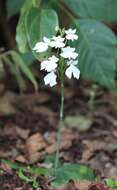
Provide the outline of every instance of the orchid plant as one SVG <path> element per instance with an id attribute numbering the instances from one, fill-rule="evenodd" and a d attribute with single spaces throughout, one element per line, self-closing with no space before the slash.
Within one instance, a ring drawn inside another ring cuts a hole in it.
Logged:
<path id="1" fill-rule="evenodd" d="M 77 79 L 79 79 L 80 75 L 80 71 L 77 66 L 78 62 L 78 54 L 79 53 L 75 52 L 75 48 L 68 45 L 69 41 L 71 41 L 78 40 L 78 36 L 76 33 L 76 29 L 71 29 L 71 28 L 67 30 L 63 29 L 56 28 L 58 34 L 50 39 L 44 36 L 43 39 L 43 41 L 39 42 L 36 43 L 33 49 L 35 51 L 38 53 L 40 53 L 48 51 L 48 49 L 51 49 L 51 57 L 49 57 L 41 62 L 41 70 L 45 70 L 47 73 L 47 74 L 44 78 L 45 85 L 49 85 L 51 87 L 55 86 L 57 83 L 57 77 L 59 78 L 61 86 L 61 97 L 60 116 L 60 124 L 57 137 L 57 147 L 55 163 L 55 168 L 59 167 L 58 166 L 59 154 L 61 135 L 61 129 L 63 120 L 64 106 L 64 86 L 65 74 L 70 80 L 72 77 L 72 76 Z"/>

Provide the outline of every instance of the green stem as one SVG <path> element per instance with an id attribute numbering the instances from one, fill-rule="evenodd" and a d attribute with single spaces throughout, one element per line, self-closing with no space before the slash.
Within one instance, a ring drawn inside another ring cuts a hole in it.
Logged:
<path id="1" fill-rule="evenodd" d="M 59 158 L 60 147 L 61 139 L 61 132 L 63 124 L 64 109 L 64 80 L 62 76 L 61 85 L 61 97 L 60 112 L 60 122 L 57 134 L 57 148 L 56 152 L 55 165 L 55 172 L 58 166 Z"/>

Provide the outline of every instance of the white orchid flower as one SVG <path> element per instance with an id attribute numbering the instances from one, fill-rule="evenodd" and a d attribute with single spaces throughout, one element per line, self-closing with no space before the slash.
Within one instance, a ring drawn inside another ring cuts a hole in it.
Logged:
<path id="1" fill-rule="evenodd" d="M 33 49 L 34 50 L 37 52 L 41 52 L 39 53 L 44 52 L 48 49 L 48 47 L 47 43 L 43 42 L 39 42 L 37 43 L 36 43 Z"/>
<path id="2" fill-rule="evenodd" d="M 54 36 L 52 39 L 51 44 L 50 42 L 50 46 L 55 48 L 55 49 L 59 48 L 63 48 L 65 45 L 64 40 L 66 39 L 60 36 L 56 36 L 58 37 Z"/>
<path id="3" fill-rule="evenodd" d="M 44 78 L 45 85 L 50 85 L 50 87 L 52 87 L 57 84 L 56 78 L 58 77 L 56 75 L 53 70 L 52 72 L 48 73 Z"/>
<path id="4" fill-rule="evenodd" d="M 78 39 L 78 35 L 76 33 L 76 29 L 71 29 L 71 28 L 67 30 L 63 30 L 56 28 L 59 34 L 58 36 L 53 36 L 52 38 L 48 38 L 44 36 L 42 42 L 40 42 L 36 43 L 34 48 L 32 49 L 36 51 L 37 52 L 41 52 L 39 53 L 46 51 L 50 47 L 51 52 L 55 52 L 55 55 L 52 56 L 41 62 L 41 70 L 43 70 L 47 71 L 47 75 L 44 78 L 45 85 L 50 85 L 51 87 L 57 84 L 57 80 L 56 82 L 57 76 L 57 67 L 59 71 L 59 66 L 60 68 L 60 72 L 62 72 L 61 70 L 65 71 L 65 75 L 69 78 L 71 79 L 72 76 L 77 79 L 79 79 L 80 75 L 80 71 L 76 66 L 78 63 L 79 62 L 75 59 L 78 57 L 78 53 L 74 51 L 76 49 L 69 46 L 67 46 L 67 40 L 69 40 L 73 41 Z M 61 32 L 63 32 L 64 37 L 60 36 Z M 63 61 L 63 65 L 61 65 L 61 61 Z M 60 51 L 57 50 L 57 48 L 60 48 Z M 66 61 L 67 63 L 67 69 L 66 66 Z M 54 48 L 54 51 L 51 49 Z M 55 56 L 56 54 L 57 56 L 57 57 Z M 61 58 L 62 56 L 62 60 Z"/>
<path id="5" fill-rule="evenodd" d="M 68 78 L 71 79 L 72 75 L 73 75 L 74 78 L 79 79 L 80 75 L 80 70 L 75 66 L 78 64 L 78 60 L 69 60 L 68 62 L 67 60 L 67 65 L 69 65 L 69 67 L 67 68 L 65 73 Z"/>
<path id="6" fill-rule="evenodd" d="M 45 37 L 43 37 L 43 39 L 44 43 L 46 43 L 49 47 L 51 43 L 51 40 L 49 38 Z"/>
<path id="7" fill-rule="evenodd" d="M 57 63 L 59 59 L 55 56 L 53 55 L 52 57 L 48 58 L 48 60 L 43 61 L 41 64 L 41 70 L 45 69 L 47 72 L 50 72 L 56 69 L 57 67 Z"/>
<path id="8" fill-rule="evenodd" d="M 75 66 L 71 64 L 66 70 L 65 73 L 68 78 L 71 79 L 72 75 L 73 75 L 74 78 L 79 79 L 80 75 L 80 70 Z"/>
<path id="9" fill-rule="evenodd" d="M 76 33 L 76 29 L 71 29 L 71 28 L 67 30 L 65 30 L 66 35 L 66 39 L 71 40 L 73 41 L 78 39 L 78 35 L 74 34 Z"/>
<path id="10" fill-rule="evenodd" d="M 68 46 L 64 48 L 62 48 L 62 53 L 60 54 L 63 58 L 70 59 L 76 59 L 76 58 L 78 55 L 79 54 L 75 52 L 75 48 L 72 48 Z"/>
<path id="11" fill-rule="evenodd" d="M 56 56 L 53 55 L 53 56 L 49 58 L 49 61 L 57 63 L 59 60 Z"/>
<path id="12" fill-rule="evenodd" d="M 45 37 L 43 37 L 43 41 L 41 42 L 36 43 L 34 48 L 32 49 L 35 50 L 37 52 L 42 53 L 40 52 L 45 52 L 48 48 L 49 45 L 50 47 L 51 40 L 49 38 Z"/>

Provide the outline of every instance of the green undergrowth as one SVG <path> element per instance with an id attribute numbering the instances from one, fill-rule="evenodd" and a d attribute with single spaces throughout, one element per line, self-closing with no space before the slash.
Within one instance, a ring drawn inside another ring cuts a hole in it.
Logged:
<path id="1" fill-rule="evenodd" d="M 35 188 L 39 187 L 39 183 L 37 179 L 40 176 L 45 176 L 49 178 L 53 187 L 58 187 L 69 182 L 71 180 L 86 180 L 93 181 L 97 178 L 96 177 L 94 174 L 93 170 L 88 167 L 84 165 L 78 164 L 64 163 L 63 166 L 60 162 L 57 169 L 56 167 L 56 171 L 54 167 L 49 168 L 34 166 L 27 165 L 29 166 L 27 166 L 16 163 L 9 160 L 6 160 L 2 159 L 2 163 L 6 164 L 12 169 L 18 172 L 19 178 L 27 183 L 31 184 L 33 188 Z"/>

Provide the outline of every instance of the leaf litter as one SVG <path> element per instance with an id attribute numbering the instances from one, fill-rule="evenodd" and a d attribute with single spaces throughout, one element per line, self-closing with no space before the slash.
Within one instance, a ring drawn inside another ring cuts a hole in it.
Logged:
<path id="1" fill-rule="evenodd" d="M 61 189 L 59 190 L 66 189 L 91 190 L 94 188 L 101 190 L 108 190 L 108 189 L 103 182 L 103 178 L 109 177 L 117 179 L 117 175 L 116 171 L 117 165 L 117 153 L 116 140 L 117 138 L 115 124 L 116 118 L 115 111 L 116 109 L 114 101 L 116 102 L 116 98 L 112 97 L 110 94 L 105 96 L 111 97 L 111 103 L 107 102 L 109 108 L 104 109 L 105 105 L 103 102 L 103 94 L 100 101 L 102 100 L 102 104 L 99 104 L 99 100 L 95 100 L 98 102 L 96 109 L 93 114 L 93 120 L 87 124 L 86 129 L 81 132 L 77 127 L 81 127 L 82 123 L 78 121 L 74 126 L 72 124 L 75 118 L 80 118 L 81 115 L 85 122 L 89 116 L 89 112 L 87 113 L 88 108 L 88 104 L 85 97 L 79 98 L 73 92 L 66 98 L 66 102 L 65 109 L 66 116 L 72 118 L 72 122 L 67 122 L 63 130 L 62 134 L 62 138 L 60 148 L 60 158 L 62 163 L 66 162 L 75 163 L 85 164 L 94 169 L 95 173 L 96 170 L 102 182 L 92 184 L 92 182 L 86 181 L 80 181 L 74 180 L 68 183 L 57 188 L 53 188 L 50 184 L 49 180 L 44 177 L 36 180 L 39 182 L 39 189 Z M 38 167 L 42 166 L 45 168 L 52 167 L 51 164 L 44 163 L 45 157 L 49 155 L 55 154 L 56 148 L 56 130 L 58 126 L 57 122 L 58 122 L 57 114 L 58 114 L 56 107 L 57 96 L 54 95 L 59 92 L 54 91 L 52 92 L 45 91 L 38 96 L 25 94 L 24 96 L 18 98 L 18 95 L 14 94 L 15 98 L 11 100 L 14 111 L 13 113 L 9 108 L 9 114 L 1 111 L 0 120 L 0 155 L 2 158 L 9 159 L 18 163 L 27 165 L 32 164 Z M 1 163 L 0 168 L 0 184 L 4 189 L 6 188 L 10 190 L 29 190 L 33 189 L 31 184 L 27 183 L 19 178 L 17 172 Z M 105 110 L 105 114 L 98 114 L 102 108 Z M 109 115 L 111 119 L 108 120 L 105 115 Z M 51 108 L 51 100 L 53 103 Z M 75 112 L 75 117 L 73 116 Z"/>

